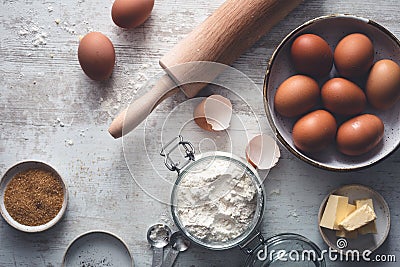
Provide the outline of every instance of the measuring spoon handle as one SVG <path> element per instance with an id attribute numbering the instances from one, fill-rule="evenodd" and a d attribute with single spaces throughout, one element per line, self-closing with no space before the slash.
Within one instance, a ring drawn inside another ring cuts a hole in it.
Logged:
<path id="1" fill-rule="evenodd" d="M 161 248 L 153 247 L 153 254 L 152 267 L 161 267 L 163 262 L 163 248 Z"/>
<path id="2" fill-rule="evenodd" d="M 179 253 L 179 251 L 171 248 L 167 254 L 166 258 L 161 267 L 172 267 Z"/>

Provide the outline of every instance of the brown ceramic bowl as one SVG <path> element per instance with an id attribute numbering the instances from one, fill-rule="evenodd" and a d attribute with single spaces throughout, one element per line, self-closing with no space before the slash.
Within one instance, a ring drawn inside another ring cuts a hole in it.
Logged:
<path id="1" fill-rule="evenodd" d="M 293 75 L 298 74 L 292 65 L 290 54 L 290 47 L 295 38 L 306 33 L 314 33 L 324 38 L 328 43 L 333 51 L 340 39 L 349 34 L 357 32 L 366 34 L 373 41 L 375 52 L 375 57 L 374 62 L 381 59 L 387 58 L 391 59 L 400 64 L 400 41 L 384 27 L 373 21 L 363 18 L 350 15 L 332 15 L 315 18 L 309 21 L 300 26 L 287 35 L 275 50 L 269 62 L 264 81 L 264 104 L 268 119 L 280 142 L 294 155 L 304 161 L 314 166 L 324 169 L 335 171 L 347 171 L 360 169 L 370 166 L 379 162 L 398 149 L 400 142 L 400 102 L 387 111 L 379 111 L 369 108 L 364 112 L 374 114 L 381 118 L 385 125 L 385 129 L 383 141 L 371 151 L 363 155 L 354 157 L 347 156 L 339 152 L 334 145 L 319 153 L 313 154 L 307 154 L 297 149 L 294 145 L 292 138 L 292 129 L 296 119 L 291 119 L 283 117 L 276 112 L 274 106 L 274 96 L 277 88 L 284 80 Z M 334 67 L 327 78 L 337 77 L 338 74 Z"/>
<path id="2" fill-rule="evenodd" d="M 63 216 L 67 206 L 68 198 L 68 192 L 65 184 L 63 180 L 56 170 L 47 164 L 43 162 L 35 161 L 25 161 L 17 164 L 8 169 L 1 179 L 0 184 L 0 211 L 2 216 L 8 224 L 17 229 L 24 232 L 40 232 L 48 229 L 56 224 Z M 63 203 L 61 208 L 57 214 L 53 219 L 46 223 L 41 225 L 36 226 L 32 226 L 24 225 L 18 222 L 10 215 L 5 206 L 4 199 L 5 191 L 8 184 L 16 174 L 31 169 L 40 169 L 54 173 L 59 180 L 62 186 L 64 195 Z"/>

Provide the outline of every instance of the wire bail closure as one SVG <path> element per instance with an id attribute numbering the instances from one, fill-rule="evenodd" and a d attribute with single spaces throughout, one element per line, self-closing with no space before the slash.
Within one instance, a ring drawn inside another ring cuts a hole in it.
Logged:
<path id="1" fill-rule="evenodd" d="M 259 231 L 257 231 L 252 237 L 243 244 L 239 244 L 239 247 L 245 254 L 249 255 L 253 254 L 256 248 L 260 245 L 265 244 L 265 241 L 263 236 L 261 232 Z M 252 245 L 255 247 L 250 247 Z"/>
<path id="2" fill-rule="evenodd" d="M 164 157 L 164 163 L 167 168 L 171 171 L 177 171 L 178 175 L 180 172 L 180 170 L 187 166 L 191 161 L 195 161 L 195 150 L 192 144 L 188 141 L 184 141 L 182 136 L 180 135 L 179 135 L 173 139 L 163 146 L 160 152 L 160 155 Z M 188 159 L 187 160 L 182 166 L 178 167 L 180 164 L 180 162 L 175 162 L 171 159 L 170 154 L 172 152 L 178 148 L 180 146 L 184 147 L 185 152 L 185 156 L 183 157 Z M 168 150 L 166 149 L 172 145 L 174 145 Z"/>

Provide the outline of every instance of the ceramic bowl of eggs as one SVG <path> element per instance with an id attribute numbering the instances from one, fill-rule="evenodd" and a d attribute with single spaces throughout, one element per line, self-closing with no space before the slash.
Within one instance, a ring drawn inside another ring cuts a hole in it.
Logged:
<path id="1" fill-rule="evenodd" d="M 337 171 L 347 171 L 361 169 L 377 163 L 387 157 L 399 147 L 400 139 L 400 120 L 399 116 L 400 100 L 400 41 L 384 27 L 373 21 L 364 18 L 348 15 L 333 15 L 316 18 L 303 24 L 287 35 L 274 52 L 269 62 L 264 81 L 264 102 L 268 120 L 276 132 L 278 139 L 289 151 L 302 160 L 319 168 Z"/>

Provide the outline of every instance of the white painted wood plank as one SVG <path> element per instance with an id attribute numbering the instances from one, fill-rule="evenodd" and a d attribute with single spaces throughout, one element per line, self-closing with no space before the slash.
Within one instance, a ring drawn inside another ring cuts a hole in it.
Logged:
<path id="1" fill-rule="evenodd" d="M 66 178 L 70 195 L 68 210 L 62 222 L 48 231 L 37 234 L 24 234 L 13 229 L 0 219 L 0 266 L 59 266 L 69 242 L 78 235 L 88 230 L 104 229 L 121 236 L 128 244 L 138 266 L 149 266 L 151 262 L 151 251 L 145 237 L 147 227 L 161 220 L 171 221 L 168 206 L 155 200 L 142 191 L 132 178 L 124 158 L 121 140 L 114 140 L 107 134 L 107 128 L 113 117 L 135 97 L 147 89 L 140 86 L 160 71 L 157 60 L 183 37 L 215 10 L 223 1 L 196 0 L 157 0 L 151 18 L 141 27 L 128 31 L 120 29 L 113 24 L 110 16 L 111 0 L 76 0 L 64 1 L 44 0 L 28 1 L 2 1 L 0 15 L 0 58 L 0 170 L 3 174 L 8 167 L 19 161 L 32 158 L 49 162 Z M 283 149 L 281 162 L 270 173 L 265 183 L 267 198 L 266 212 L 261 229 L 266 236 L 284 232 L 296 232 L 312 239 L 322 248 L 326 248 L 318 232 L 316 218 L 320 203 L 329 191 L 345 183 L 361 183 L 373 187 L 383 195 L 389 204 L 392 212 L 392 228 L 388 239 L 378 253 L 395 254 L 399 257 L 400 228 L 399 171 L 400 154 L 397 152 L 380 164 L 359 172 L 338 174 L 316 169 L 304 164 Z M 399 0 L 374 1 L 370 0 L 338 1 L 309 0 L 305 2 L 280 23 L 235 62 L 233 66 L 247 75 L 261 88 L 267 61 L 282 38 L 298 25 L 313 17 L 335 13 L 350 13 L 370 18 L 384 25 L 398 37 L 400 36 Z M 91 81 L 82 73 L 77 60 L 78 37 L 91 30 L 100 31 L 110 37 L 116 47 L 117 63 L 111 80 L 100 83 Z M 179 256 L 176 266 L 240 266 L 244 261 L 244 256 L 237 248 L 219 253 L 193 247 Z M 140 168 L 141 164 L 149 164 L 146 158 L 141 156 L 143 124 L 130 138 L 138 163 L 133 176 L 149 178 L 145 185 L 168 198 L 168 191 L 158 187 L 158 177 L 152 168 Z M 181 94 L 160 105 L 149 121 L 149 129 L 159 127 L 171 109 L 186 100 Z M 252 104 L 256 115 L 266 121 L 261 95 L 243 92 Z M 327 266 L 365 266 L 364 262 L 356 265 L 337 262 Z M 148 147 L 152 151 L 159 149 L 156 141 Z M 200 129 L 192 128 L 192 135 L 201 134 Z M 394 264 L 374 264 L 370 266 L 397 266 Z M 244 109 L 237 101 L 238 111 Z M 65 124 L 62 128 L 56 118 Z"/>

